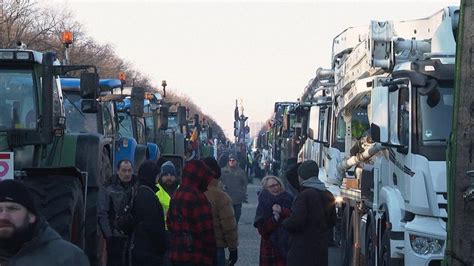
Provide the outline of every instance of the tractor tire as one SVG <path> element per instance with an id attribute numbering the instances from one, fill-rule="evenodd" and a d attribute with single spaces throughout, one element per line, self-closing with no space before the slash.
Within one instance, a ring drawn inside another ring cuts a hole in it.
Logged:
<path id="1" fill-rule="evenodd" d="M 53 228 L 66 240 L 82 248 L 84 247 L 84 199 L 82 186 L 81 182 L 78 178 L 69 176 L 47 176 L 45 177 L 27 177 L 23 178 L 23 182 L 29 187 L 34 200 L 37 204 L 39 211 L 46 219 L 52 228 Z"/>
<path id="2" fill-rule="evenodd" d="M 101 265 L 100 260 L 101 256 L 100 239 L 100 231 L 98 223 L 98 211 L 97 207 L 98 201 L 99 188 L 102 187 L 104 182 L 112 176 L 112 168 L 110 159 L 108 153 L 107 149 L 104 149 L 101 160 L 100 171 L 97 182 L 97 186 L 91 186 L 88 188 L 87 201 L 87 205 L 85 227 L 85 232 L 86 246 L 85 251 L 89 258 L 91 266 L 96 266 Z"/>
<path id="3" fill-rule="evenodd" d="M 383 233 L 379 252 L 380 252 L 378 265 L 385 266 L 399 266 L 404 265 L 403 260 L 398 258 L 391 258 L 390 255 L 391 254 L 390 239 L 391 230 L 390 229 L 386 229 Z"/>
<path id="4" fill-rule="evenodd" d="M 351 208 L 348 204 L 344 208 L 341 227 L 342 231 L 341 244 L 342 256 L 341 261 L 342 259 L 342 265 L 347 266 L 353 265 L 352 264 L 353 242 L 352 235 L 353 237 L 351 218 Z"/>

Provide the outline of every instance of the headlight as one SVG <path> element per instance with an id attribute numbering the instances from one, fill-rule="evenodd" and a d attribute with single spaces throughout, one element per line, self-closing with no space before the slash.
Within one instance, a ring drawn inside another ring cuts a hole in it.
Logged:
<path id="1" fill-rule="evenodd" d="M 444 244 L 444 240 L 434 239 L 436 238 L 431 238 L 409 234 L 411 246 L 412 248 L 415 253 L 421 255 L 436 254 L 440 254 L 442 251 Z"/>

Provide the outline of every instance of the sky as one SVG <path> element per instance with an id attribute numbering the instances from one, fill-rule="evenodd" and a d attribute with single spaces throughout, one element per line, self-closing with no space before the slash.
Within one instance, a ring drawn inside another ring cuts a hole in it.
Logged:
<path id="1" fill-rule="evenodd" d="M 276 101 L 294 101 L 303 93 L 304 89 L 319 67 L 328 68 L 330 64 L 332 39 L 348 27 L 368 25 L 371 20 L 406 20 L 426 17 L 447 6 L 459 4 L 459 0 L 417 1 L 334 1 L 257 1 L 249 0 L 237 1 L 223 0 L 210 2 L 187 0 L 165 1 L 137 0 L 133 1 L 93 0 L 54 0 L 47 3 L 61 6 L 71 10 L 77 20 L 82 23 L 87 34 L 102 44 L 109 43 L 114 47 L 118 55 L 132 64 L 139 70 L 149 76 L 157 88 L 163 80 L 167 80 L 167 90 L 190 97 L 205 113 L 214 118 L 232 141 L 235 100 L 241 101 L 249 122 L 263 122 L 270 118 Z"/>

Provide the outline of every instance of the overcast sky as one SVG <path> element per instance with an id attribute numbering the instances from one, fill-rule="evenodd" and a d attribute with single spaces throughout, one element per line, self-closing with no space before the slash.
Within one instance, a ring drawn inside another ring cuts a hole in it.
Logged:
<path id="1" fill-rule="evenodd" d="M 307 2 L 281 1 L 230 1 L 224 0 L 213 2 L 191 1 L 166 1 L 54 0 L 55 4 L 61 3 L 73 11 L 76 19 L 83 24 L 86 32 L 100 43 L 111 43 L 115 48 L 118 55 L 130 62 L 138 69 L 149 76 L 158 88 L 163 79 L 167 80 L 169 90 L 188 96 L 223 127 L 228 137 L 232 136 L 234 99 L 242 99 L 245 113 L 251 122 L 264 121 L 270 117 L 274 101 L 294 101 L 299 97 L 318 67 L 329 67 L 332 39 L 347 27 L 368 25 L 370 20 L 404 20 L 426 17 L 449 5 L 459 5 L 459 1 L 449 0 L 427 1 L 311 1 Z"/>

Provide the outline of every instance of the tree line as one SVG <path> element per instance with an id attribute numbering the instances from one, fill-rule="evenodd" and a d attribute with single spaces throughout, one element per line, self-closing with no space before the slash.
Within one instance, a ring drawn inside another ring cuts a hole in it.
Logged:
<path id="1" fill-rule="evenodd" d="M 75 20 L 71 11 L 64 8 L 43 6 L 34 0 L 0 0 L 0 48 L 16 48 L 19 41 L 26 44 L 28 49 L 45 52 L 53 50 L 59 57 L 63 57 L 64 51 L 64 46 L 61 41 L 61 33 L 67 30 L 72 32 L 74 36 L 74 41 L 69 50 L 69 59 L 72 64 L 84 64 L 96 66 L 101 78 L 117 78 L 119 72 L 123 72 L 126 76 L 128 81 L 133 81 L 133 85 L 160 91 L 157 87 L 153 85 L 149 76 L 137 69 L 129 62 L 117 55 L 112 44 L 100 44 L 85 32 L 81 23 Z M 190 116 L 197 114 L 212 126 L 216 136 L 225 138 L 222 128 L 209 116 L 203 113 L 199 107 L 189 98 L 180 96 L 172 92 L 167 91 L 167 100 L 178 102 L 188 107 Z"/>

